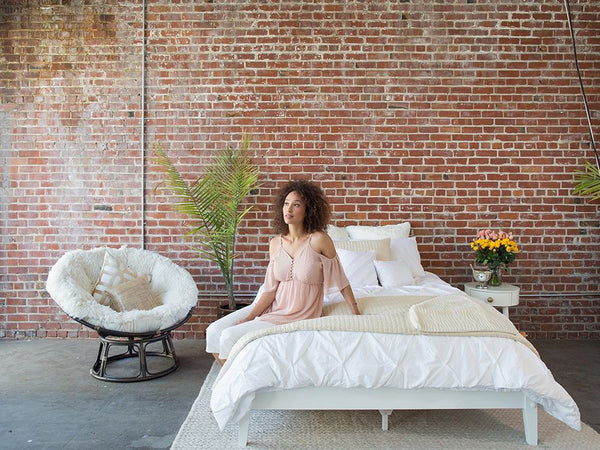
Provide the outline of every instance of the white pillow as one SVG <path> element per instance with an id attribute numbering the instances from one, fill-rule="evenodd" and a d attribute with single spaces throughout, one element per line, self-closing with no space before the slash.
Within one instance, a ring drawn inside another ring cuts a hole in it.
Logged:
<path id="1" fill-rule="evenodd" d="M 342 227 L 332 226 L 334 225 L 328 225 L 327 230 L 327 234 L 330 236 L 332 240 L 349 240 L 350 238 L 346 229 Z"/>
<path id="2" fill-rule="evenodd" d="M 377 274 L 373 263 L 376 254 L 374 250 L 364 252 L 339 249 L 337 250 L 338 255 L 345 273 L 352 287 L 377 286 L 378 284 Z"/>
<path id="3" fill-rule="evenodd" d="M 410 238 L 397 238 L 391 240 L 391 256 L 392 260 L 405 262 L 408 265 L 414 278 L 420 277 L 425 275 L 425 272 L 422 266 L 417 244 L 415 236 Z"/>
<path id="4" fill-rule="evenodd" d="M 394 238 L 408 238 L 410 234 L 410 222 L 404 222 L 396 225 L 374 226 L 348 226 L 346 229 L 351 239 L 363 239 L 367 240 L 371 239 Z"/>
<path id="5" fill-rule="evenodd" d="M 367 251 L 374 250 L 376 254 L 376 259 L 381 260 L 391 260 L 390 238 L 385 239 L 377 240 L 360 240 L 338 241 L 334 241 L 334 245 L 338 250 L 341 249 L 353 251 Z"/>
<path id="6" fill-rule="evenodd" d="M 384 287 L 393 287 L 410 285 L 414 285 L 414 280 L 410 266 L 401 260 L 389 261 L 379 261 L 375 260 L 374 264 L 380 284 Z"/>

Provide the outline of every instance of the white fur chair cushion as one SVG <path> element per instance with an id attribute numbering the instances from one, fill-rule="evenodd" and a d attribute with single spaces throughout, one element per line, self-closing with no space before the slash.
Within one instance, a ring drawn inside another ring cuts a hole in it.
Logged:
<path id="1" fill-rule="evenodd" d="M 107 306 L 99 304 L 92 295 L 93 290 L 101 272 L 106 248 L 97 248 L 90 250 L 77 250 L 69 252 L 62 256 L 50 270 L 46 285 L 47 291 L 60 307 L 70 316 L 110 330 L 135 333 L 141 333 L 168 328 L 184 318 L 197 303 L 198 290 L 190 274 L 167 258 L 153 252 L 132 248 L 123 247 L 119 249 L 109 249 L 115 256 L 126 263 L 131 270 L 139 274 L 148 274 L 152 276 L 150 288 L 154 297 L 160 299 L 162 304 L 150 310 L 137 310 L 118 312 Z"/>

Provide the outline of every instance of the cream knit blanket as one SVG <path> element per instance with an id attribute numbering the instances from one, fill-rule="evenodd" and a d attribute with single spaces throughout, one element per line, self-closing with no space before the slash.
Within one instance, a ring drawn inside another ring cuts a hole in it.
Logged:
<path id="1" fill-rule="evenodd" d="M 508 338 L 522 343 L 539 356 L 534 348 L 517 330 L 509 319 L 491 306 L 461 293 L 436 296 L 398 296 L 362 298 L 357 301 L 362 315 L 352 315 L 349 306 L 344 302 L 326 306 L 320 318 L 298 321 L 251 332 L 239 339 L 232 349 L 229 356 L 216 381 L 225 373 L 236 356 L 247 344 L 263 336 L 300 331 L 316 331 L 321 330 L 359 332 L 461 336 L 486 336 Z"/>

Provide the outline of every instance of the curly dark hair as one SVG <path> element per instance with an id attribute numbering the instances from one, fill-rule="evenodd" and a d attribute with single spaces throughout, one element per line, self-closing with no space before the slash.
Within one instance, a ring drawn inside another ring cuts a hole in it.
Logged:
<path id="1" fill-rule="evenodd" d="M 282 212 L 284 203 L 286 198 L 289 193 L 294 192 L 298 193 L 306 203 L 304 226 L 308 233 L 312 233 L 318 231 L 325 231 L 330 221 L 331 214 L 329 202 L 321 188 L 315 183 L 305 180 L 297 180 L 289 182 L 283 187 L 279 191 L 274 201 L 274 231 L 278 234 L 286 235 L 289 231 L 288 224 L 285 223 Z"/>

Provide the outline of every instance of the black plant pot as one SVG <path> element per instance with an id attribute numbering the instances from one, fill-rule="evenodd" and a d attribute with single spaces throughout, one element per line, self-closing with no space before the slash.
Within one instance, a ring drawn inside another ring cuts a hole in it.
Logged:
<path id="1" fill-rule="evenodd" d="M 229 308 L 229 303 L 225 303 L 220 305 L 219 305 L 217 317 L 219 319 L 235 311 Z M 235 310 L 238 310 L 243 308 L 251 304 L 253 302 L 244 300 L 242 301 L 236 301 L 235 306 Z"/>

